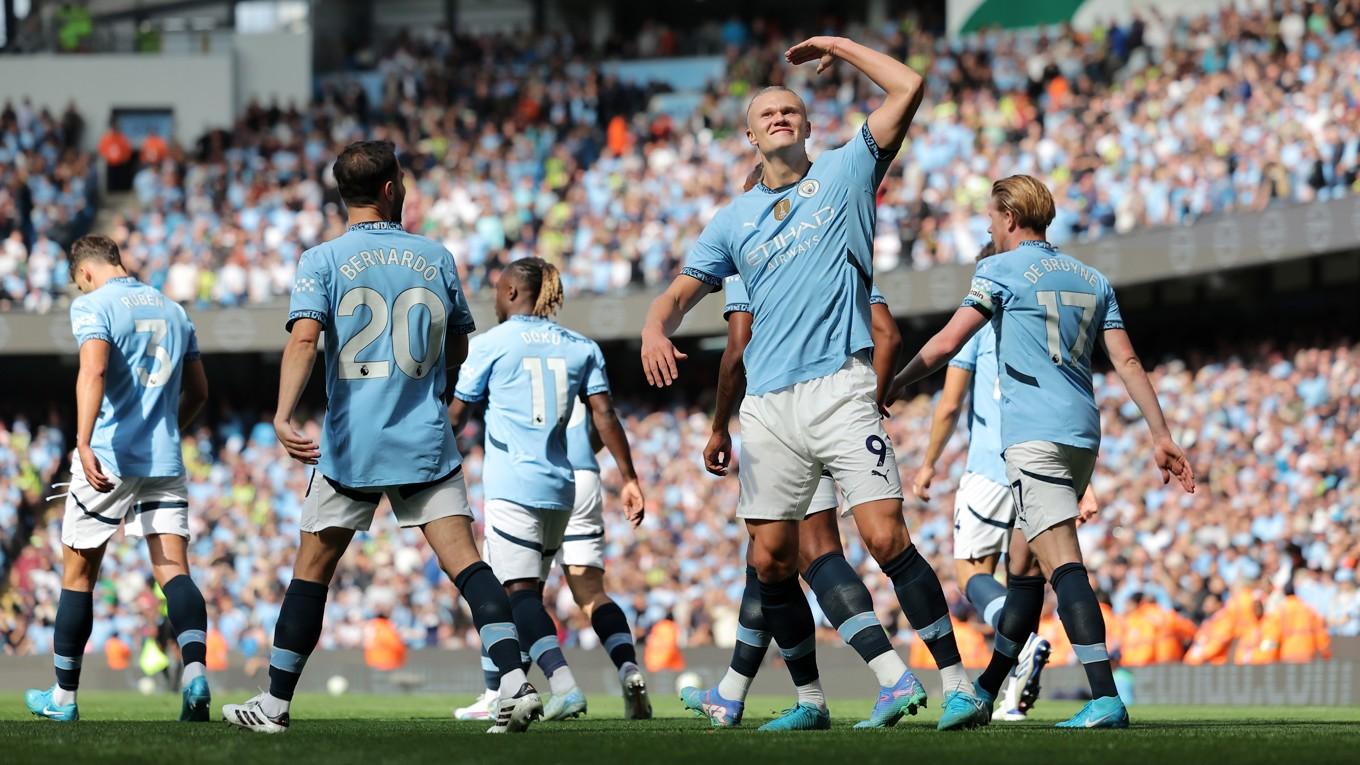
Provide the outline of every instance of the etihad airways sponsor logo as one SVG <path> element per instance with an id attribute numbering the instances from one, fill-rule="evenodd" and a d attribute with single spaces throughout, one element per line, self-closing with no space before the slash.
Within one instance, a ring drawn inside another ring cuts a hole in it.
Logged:
<path id="1" fill-rule="evenodd" d="M 771 260 L 771 267 L 775 267 L 816 244 L 821 238 L 821 229 L 835 218 L 837 211 L 835 207 L 828 205 L 818 210 L 807 218 L 792 224 L 785 230 L 762 244 L 746 252 L 745 257 L 748 265 L 755 266 L 771 256 L 779 256 Z"/>

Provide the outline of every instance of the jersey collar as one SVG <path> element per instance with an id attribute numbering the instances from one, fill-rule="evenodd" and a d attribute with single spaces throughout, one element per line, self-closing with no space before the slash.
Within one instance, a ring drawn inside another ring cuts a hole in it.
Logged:
<path id="1" fill-rule="evenodd" d="M 1020 242 L 1017 246 L 1017 248 L 1023 246 L 1032 246 L 1047 250 L 1051 252 L 1056 252 L 1057 250 L 1056 246 L 1044 240 L 1027 240 Z"/>
<path id="2" fill-rule="evenodd" d="M 124 276 L 120 277 L 114 277 L 107 280 L 105 284 L 134 284 L 138 283 L 138 278 L 131 276 Z"/>
<path id="3" fill-rule="evenodd" d="M 394 230 L 404 230 L 400 223 L 388 221 L 369 221 L 350 225 L 348 231 L 371 231 Z"/>
<path id="4" fill-rule="evenodd" d="M 550 322 L 551 318 L 527 314 L 514 314 L 507 317 L 507 320 L 514 320 L 536 322 Z"/>
<path id="5" fill-rule="evenodd" d="M 753 188 L 768 194 L 779 194 L 795 187 L 808 177 L 810 173 L 814 163 L 810 162 L 807 170 L 803 176 L 792 182 L 778 188 L 772 188 L 761 182 L 757 183 Z"/>

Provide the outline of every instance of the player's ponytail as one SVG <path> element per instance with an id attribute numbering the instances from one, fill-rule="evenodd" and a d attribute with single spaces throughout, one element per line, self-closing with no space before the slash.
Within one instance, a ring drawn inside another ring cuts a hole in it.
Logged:
<path id="1" fill-rule="evenodd" d="M 565 300 L 559 270 L 553 265 L 540 258 L 530 258 L 518 259 L 509 264 L 507 271 L 513 273 L 524 289 L 534 296 L 534 303 L 531 311 L 532 315 L 549 319 L 559 310 Z"/>
<path id="2" fill-rule="evenodd" d="M 564 302 L 563 290 L 558 269 L 553 265 L 539 258 L 540 270 L 540 286 L 533 310 L 533 315 L 548 318 L 556 314 Z"/>

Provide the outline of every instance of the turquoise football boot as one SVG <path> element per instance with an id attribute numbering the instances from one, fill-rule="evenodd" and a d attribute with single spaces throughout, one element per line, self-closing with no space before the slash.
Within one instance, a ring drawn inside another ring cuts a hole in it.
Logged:
<path id="1" fill-rule="evenodd" d="M 780 716 L 761 726 L 757 730 L 768 732 L 814 730 L 825 730 L 830 729 L 831 725 L 829 710 L 804 702 L 799 702 L 796 706 L 783 712 Z"/>
<path id="2" fill-rule="evenodd" d="M 1122 729 L 1129 727 L 1130 721 L 1126 707 L 1117 695 L 1094 699 L 1086 704 L 1078 713 L 1068 720 L 1057 724 L 1057 728 L 1099 728 Z"/>
<path id="3" fill-rule="evenodd" d="M 79 718 L 77 704 L 55 705 L 52 698 L 54 687 L 47 690 L 29 689 L 25 695 L 25 702 L 29 711 L 36 716 L 60 722 L 76 722 Z"/>
<path id="4" fill-rule="evenodd" d="M 740 725 L 744 710 L 744 702 L 726 699 L 721 696 L 716 688 L 704 690 L 692 687 L 682 689 L 680 695 L 685 708 L 707 718 L 714 728 L 735 727 Z"/>
<path id="5" fill-rule="evenodd" d="M 207 722 L 210 718 L 210 712 L 211 696 L 206 677 L 200 676 L 193 679 L 182 691 L 182 707 L 179 719 L 182 722 Z"/>
<path id="6" fill-rule="evenodd" d="M 927 694 L 920 682 L 911 672 L 907 670 L 893 687 L 881 687 L 880 694 L 869 719 L 858 723 L 853 727 L 857 729 L 888 728 L 897 724 L 904 715 L 915 715 L 920 708 L 925 708 L 927 701 Z"/>
<path id="7" fill-rule="evenodd" d="M 990 723 L 991 713 L 986 704 L 970 691 L 953 691 L 946 694 L 942 714 L 937 727 L 940 731 L 976 728 Z"/>

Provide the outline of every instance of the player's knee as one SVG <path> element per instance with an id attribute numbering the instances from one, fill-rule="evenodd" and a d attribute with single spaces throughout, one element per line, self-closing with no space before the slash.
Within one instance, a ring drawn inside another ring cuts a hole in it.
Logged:
<path id="1" fill-rule="evenodd" d="M 904 524 L 900 528 L 896 528 L 880 525 L 867 534 L 863 535 L 863 542 L 870 555 L 881 565 L 898 557 L 911 543 L 909 535 Z"/>
<path id="2" fill-rule="evenodd" d="M 750 556 L 752 565 L 756 570 L 759 580 L 763 582 L 780 582 L 791 578 L 797 574 L 798 556 L 782 556 L 771 550 L 763 549 L 759 550 L 753 549 Z"/>

